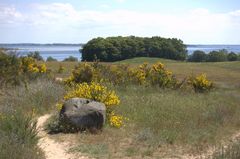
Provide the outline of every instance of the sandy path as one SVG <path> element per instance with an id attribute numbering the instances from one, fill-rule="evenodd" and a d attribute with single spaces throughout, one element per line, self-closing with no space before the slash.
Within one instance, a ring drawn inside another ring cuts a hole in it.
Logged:
<path id="1" fill-rule="evenodd" d="M 75 156 L 72 154 L 68 154 L 67 151 L 69 148 L 69 144 L 67 143 L 58 143 L 53 140 L 50 138 L 49 138 L 48 134 L 44 131 L 43 126 L 46 121 L 51 115 L 47 114 L 38 118 L 37 126 L 39 130 L 38 137 L 39 135 L 40 139 L 38 143 L 38 146 L 42 149 L 45 154 L 46 159 L 87 159 L 87 157 Z"/>

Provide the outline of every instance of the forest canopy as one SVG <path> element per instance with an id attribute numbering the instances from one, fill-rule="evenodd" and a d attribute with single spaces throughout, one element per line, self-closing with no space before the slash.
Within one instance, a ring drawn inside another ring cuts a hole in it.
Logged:
<path id="1" fill-rule="evenodd" d="M 83 47 L 81 51 L 82 55 L 82 61 L 91 61 L 98 60 L 108 62 L 117 61 L 137 57 L 156 57 L 177 60 L 181 61 L 187 59 L 187 54 L 186 45 L 184 45 L 182 40 L 174 38 L 169 38 L 155 37 L 147 38 L 131 36 L 127 37 L 118 36 L 118 37 L 99 38 L 95 38 L 91 40 L 86 44 Z"/>

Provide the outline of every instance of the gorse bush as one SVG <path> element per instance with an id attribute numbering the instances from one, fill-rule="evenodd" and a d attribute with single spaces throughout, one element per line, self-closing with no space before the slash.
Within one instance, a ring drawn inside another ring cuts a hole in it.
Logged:
<path id="1" fill-rule="evenodd" d="M 45 64 L 37 64 L 36 59 L 35 59 L 31 57 L 20 57 L 22 58 L 17 57 L 14 53 L 8 52 L 6 50 L 2 50 L 1 52 L 0 50 L 0 71 L 1 75 L 0 78 L 0 82 L 1 86 L 8 85 L 14 85 L 14 86 L 18 85 L 22 83 L 25 83 L 40 76 L 45 75 L 47 72 L 47 68 Z"/>
<path id="2" fill-rule="evenodd" d="M 114 91 L 110 91 L 104 86 L 98 83 L 92 82 L 90 84 L 84 83 L 76 85 L 73 91 L 68 92 L 64 97 L 65 100 L 76 97 L 83 98 L 91 99 L 97 101 L 104 103 L 109 109 L 111 106 L 115 106 L 119 104 L 120 102 L 119 98 L 116 95 Z"/>
<path id="3" fill-rule="evenodd" d="M 151 85 L 156 86 L 156 85 L 163 88 L 167 87 L 168 88 L 174 88 L 177 82 L 172 72 L 166 69 L 162 63 L 157 63 L 151 66 L 150 66 L 146 63 L 143 64 L 136 67 L 131 67 L 128 65 L 123 64 L 119 65 L 105 65 L 97 63 L 82 63 L 84 64 L 79 64 L 72 72 L 71 76 L 65 80 L 65 83 L 69 85 L 74 85 L 74 83 L 82 83 L 84 82 L 89 83 L 93 81 L 96 82 L 101 82 L 110 83 L 114 85 L 126 85 L 130 84 L 143 85 Z"/>
<path id="4" fill-rule="evenodd" d="M 201 92 L 199 93 L 210 91 L 213 87 L 213 82 L 209 81 L 206 76 L 205 74 L 201 74 L 201 75 L 195 77 L 193 76 L 189 78 L 189 82 L 192 87 L 194 88 L 195 92 Z"/>
<path id="5" fill-rule="evenodd" d="M 174 77 L 172 72 L 165 69 L 164 65 L 162 63 L 158 63 L 156 64 L 155 64 L 151 67 L 149 75 L 150 81 L 151 84 L 154 85 L 158 85 L 160 87 L 174 87 L 176 84 L 176 79 Z"/>
<path id="6" fill-rule="evenodd" d="M 68 92 L 64 97 L 64 100 L 67 100 L 71 98 L 77 98 L 75 97 L 82 98 L 91 99 L 96 101 L 101 102 L 105 104 L 107 109 L 107 117 L 108 121 L 112 127 L 113 126 L 119 128 L 123 125 L 123 120 L 124 120 L 123 116 L 115 114 L 114 109 L 115 106 L 119 105 L 120 101 L 119 98 L 114 91 L 111 91 L 107 89 L 108 88 L 104 86 L 99 83 L 92 82 L 90 83 L 85 83 L 77 84 L 72 91 Z M 62 104 L 58 103 L 57 106 L 60 111 Z"/>

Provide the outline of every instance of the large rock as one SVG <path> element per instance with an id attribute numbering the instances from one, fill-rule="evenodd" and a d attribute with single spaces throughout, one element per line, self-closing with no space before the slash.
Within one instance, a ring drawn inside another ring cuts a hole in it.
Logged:
<path id="1" fill-rule="evenodd" d="M 69 128 L 74 131 L 83 131 L 87 129 L 92 130 L 98 130 L 102 128 L 105 122 L 106 116 L 106 108 L 104 104 L 102 103 L 87 99 L 81 98 L 72 98 L 65 102 L 60 112 L 60 123 L 69 130 Z"/>

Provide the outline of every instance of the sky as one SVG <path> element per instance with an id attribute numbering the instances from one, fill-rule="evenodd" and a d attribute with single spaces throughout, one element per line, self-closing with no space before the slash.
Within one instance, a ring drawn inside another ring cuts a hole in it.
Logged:
<path id="1" fill-rule="evenodd" d="M 0 0 L 0 43 L 85 43 L 93 38 L 99 37 L 118 36 L 127 36 L 131 35 L 144 37 L 159 36 L 167 38 L 178 38 L 184 41 L 185 44 L 240 44 L 240 0 Z"/>

